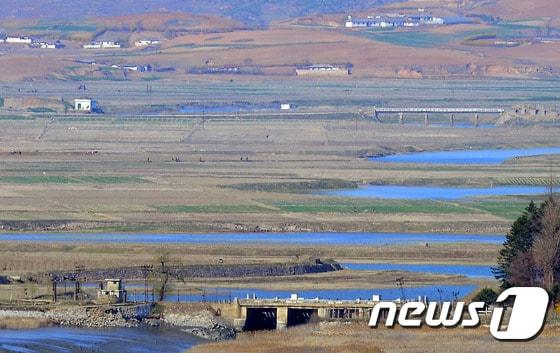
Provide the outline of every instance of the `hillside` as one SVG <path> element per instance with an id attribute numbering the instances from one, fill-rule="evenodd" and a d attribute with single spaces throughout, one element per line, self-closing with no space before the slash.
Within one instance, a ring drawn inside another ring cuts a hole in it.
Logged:
<path id="1" fill-rule="evenodd" d="M 140 14 L 154 12 L 183 12 L 197 14 L 224 16 L 249 24 L 263 25 L 271 21 L 296 17 L 312 14 L 346 12 L 366 9 L 396 0 L 364 0 L 360 1 L 344 0 L 219 0 L 212 1 L 198 0 L 160 0 L 156 1 L 144 0 L 127 0 L 117 1 L 99 0 L 95 1 L 85 0 L 75 0 L 70 2 L 65 0 L 20 0 L 18 8 L 8 1 L 0 2 L 0 19 L 43 18 L 72 19 L 81 18 L 94 18 L 100 16 L 116 16 Z"/>
<path id="2" fill-rule="evenodd" d="M 231 0 L 220 0 L 212 6 L 192 0 L 182 2 L 167 0 L 158 2 L 158 12 L 146 12 L 156 7 L 150 3 L 139 1 L 133 6 L 128 2 L 96 1 L 85 7 L 88 11 L 72 16 L 76 10 L 61 0 L 41 1 L 49 5 L 47 10 L 24 0 L 26 12 L 16 11 L 0 2 L 0 16 L 9 17 L 1 23 L 5 33 L 30 36 L 38 40 L 61 41 L 65 48 L 49 51 L 10 45 L 0 46 L 0 75 L 4 81 L 47 79 L 70 80 L 144 80 L 206 78 L 229 80 L 258 79 L 265 77 L 296 77 L 296 69 L 315 64 L 332 65 L 351 69 L 351 78 L 362 79 L 375 77 L 416 79 L 427 78 L 560 78 L 560 39 L 559 10 L 551 0 L 536 0 L 528 4 L 511 0 L 414 0 L 403 2 L 374 0 L 355 3 L 347 1 L 286 1 L 280 6 L 280 1 L 238 1 L 235 7 Z M 344 28 L 345 19 L 349 14 L 357 17 L 389 12 L 411 14 L 423 14 L 448 18 L 467 18 L 466 22 L 411 28 Z M 83 50 L 82 45 L 93 40 L 118 41 L 123 47 L 116 50 Z M 135 42 L 148 39 L 156 40 L 158 44 L 136 47 Z M 149 71 L 123 69 L 131 67 L 150 67 Z M 125 4 L 130 4 L 132 14 L 121 15 L 129 10 Z M 102 14 L 111 16 L 94 16 L 96 11 Z M 267 23 L 262 28 L 254 23 Z M 382 3 L 381 7 L 369 8 Z"/>

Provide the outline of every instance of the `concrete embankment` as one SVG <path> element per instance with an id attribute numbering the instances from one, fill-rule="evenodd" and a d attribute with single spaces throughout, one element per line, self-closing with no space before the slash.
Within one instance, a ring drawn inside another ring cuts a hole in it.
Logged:
<path id="1" fill-rule="evenodd" d="M 188 265 L 177 267 L 170 267 L 169 271 L 172 277 L 181 278 L 231 278 L 238 277 L 291 276 L 335 271 L 343 269 L 340 265 L 335 262 L 323 262 L 319 260 L 306 262 L 294 263 L 258 264 L 198 265 Z M 108 278 L 118 278 L 131 280 L 144 278 L 146 274 L 142 268 L 138 267 L 126 267 L 122 268 L 117 268 L 89 270 L 80 273 L 80 278 L 90 281 L 96 281 Z M 71 276 L 71 273 L 59 272 L 54 272 L 54 277 L 60 279 Z"/>
<path id="2" fill-rule="evenodd" d="M 161 319 L 165 324 L 180 328 L 184 331 L 199 337 L 215 341 L 236 338 L 236 333 L 232 325 L 228 322 L 222 319 L 212 307 L 201 304 L 180 304 L 166 303 L 163 307 L 163 314 Z"/>
<path id="3" fill-rule="evenodd" d="M 0 310 L 0 320 L 7 318 L 16 319 L 16 318 L 27 319 L 47 320 L 55 325 L 66 326 L 94 328 L 115 327 L 134 327 L 139 326 L 142 321 L 150 316 L 152 309 L 151 303 L 146 305 L 108 306 L 84 306 L 72 305 L 58 306 L 38 309 L 34 308 L 6 308 Z"/>

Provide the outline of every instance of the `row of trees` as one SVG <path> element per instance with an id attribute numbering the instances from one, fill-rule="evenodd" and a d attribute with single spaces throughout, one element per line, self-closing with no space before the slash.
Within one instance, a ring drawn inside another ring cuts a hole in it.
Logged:
<path id="1" fill-rule="evenodd" d="M 501 288 L 506 289 L 513 286 L 538 286 L 546 289 L 556 301 L 560 300 L 560 204 L 552 195 L 538 207 L 532 200 L 523 213 L 513 224 L 507 236 L 498 258 L 498 266 L 493 269 L 494 275 L 501 283 Z"/>

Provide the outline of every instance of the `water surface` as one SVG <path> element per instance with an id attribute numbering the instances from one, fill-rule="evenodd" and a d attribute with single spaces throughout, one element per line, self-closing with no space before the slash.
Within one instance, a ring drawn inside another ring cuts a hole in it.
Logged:
<path id="1" fill-rule="evenodd" d="M 26 233 L 16 234 L 0 234 L 0 241 L 42 242 L 59 243 L 132 243 L 165 244 L 241 244 L 258 243 L 316 245 L 367 246 L 437 243 L 471 243 L 502 244 L 506 237 L 501 235 L 426 233 L 380 233 L 358 232 L 310 232 L 308 233 L 220 233 L 198 234 L 158 234 L 138 233 L 128 234 L 106 233 Z"/>
<path id="2" fill-rule="evenodd" d="M 427 186 L 410 186 L 388 185 L 370 185 L 352 189 L 347 189 L 328 191 L 321 193 L 326 195 L 361 198 L 397 199 L 448 200 L 455 200 L 467 198 L 491 196 L 524 195 L 537 195 L 546 193 L 546 188 L 542 186 L 506 186 L 484 187 L 449 187 Z"/>
<path id="3" fill-rule="evenodd" d="M 404 264 L 382 263 L 342 263 L 341 265 L 346 269 L 362 271 L 366 271 L 370 270 L 375 271 L 403 271 L 440 274 L 459 275 L 475 278 L 493 278 L 491 266 L 479 265 L 466 265 L 444 264 Z"/>
<path id="4" fill-rule="evenodd" d="M 179 330 L 156 329 L 124 328 L 98 329 L 68 328 L 44 328 L 42 329 L 20 330 L 0 330 L 0 352 L 43 353 L 72 353 L 77 352 L 122 353 L 180 353 L 203 341 Z"/>
<path id="5" fill-rule="evenodd" d="M 462 150 L 452 151 L 420 152 L 398 154 L 381 157 L 376 157 L 370 158 L 371 161 L 380 162 L 405 163 L 453 164 L 482 164 L 487 165 L 500 164 L 509 159 L 520 157 L 534 156 L 560 153 L 560 147 L 539 147 L 537 148 L 507 149 Z"/>

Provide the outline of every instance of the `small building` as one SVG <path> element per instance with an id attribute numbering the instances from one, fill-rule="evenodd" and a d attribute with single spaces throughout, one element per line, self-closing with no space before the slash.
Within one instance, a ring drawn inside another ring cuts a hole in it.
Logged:
<path id="1" fill-rule="evenodd" d="M 51 42 L 44 42 L 40 41 L 42 42 L 33 42 L 30 46 L 34 48 L 47 49 L 57 49 L 61 47 L 61 46 L 60 42 L 53 43 Z"/>
<path id="2" fill-rule="evenodd" d="M 106 279 L 100 283 L 100 288 L 97 294 L 97 301 L 105 303 L 123 303 L 127 301 L 127 292 L 124 288 L 123 283 L 121 279 Z"/>
<path id="3" fill-rule="evenodd" d="M 96 108 L 96 102 L 90 98 L 80 98 L 74 100 L 74 109 L 75 111 L 86 112 L 90 112 L 95 110 Z"/>
<path id="4" fill-rule="evenodd" d="M 121 48 L 121 44 L 117 42 L 113 41 L 96 41 L 83 45 L 84 50 L 85 49 L 112 49 Z"/>
<path id="5" fill-rule="evenodd" d="M 350 74 L 349 69 L 337 66 L 321 64 L 322 65 L 313 65 L 303 68 L 296 69 L 296 75 L 299 76 L 346 76 Z"/>
<path id="6" fill-rule="evenodd" d="M 141 69 L 138 66 L 134 65 L 124 65 L 122 68 L 123 70 L 128 71 L 138 71 Z"/>
<path id="7" fill-rule="evenodd" d="M 13 37 L 8 36 L 5 41 L 6 43 L 15 44 L 30 44 L 32 43 L 32 39 L 31 38 L 26 36 L 15 37 L 11 36 Z"/>
<path id="8" fill-rule="evenodd" d="M 39 43 L 39 47 L 42 49 L 55 49 L 57 48 L 56 44 L 52 43 L 43 42 Z"/>
<path id="9" fill-rule="evenodd" d="M 135 45 L 135 47 L 142 47 L 156 45 L 160 44 L 161 42 L 160 40 L 156 40 L 146 39 L 144 40 L 139 40 L 134 43 Z"/>

